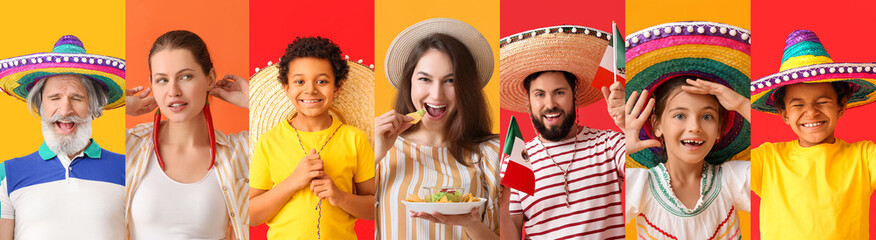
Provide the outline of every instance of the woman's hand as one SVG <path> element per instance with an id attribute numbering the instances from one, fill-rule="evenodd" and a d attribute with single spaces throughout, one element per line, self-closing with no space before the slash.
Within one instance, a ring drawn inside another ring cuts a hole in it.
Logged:
<path id="1" fill-rule="evenodd" d="M 478 212 L 478 208 L 473 208 L 470 213 L 466 214 L 452 215 L 446 215 L 436 212 L 431 213 L 419 212 L 411 211 L 411 217 L 413 217 L 427 220 L 435 223 L 452 225 L 467 226 L 471 224 L 480 222 L 480 220 Z"/>
<path id="2" fill-rule="evenodd" d="M 153 96 L 148 96 L 151 92 L 151 88 L 146 88 L 139 86 L 134 88 L 125 90 L 125 100 L 126 102 L 125 113 L 130 116 L 137 116 L 145 114 L 150 112 L 157 108 L 157 103 Z M 137 93 L 142 91 L 142 93 Z"/>
<path id="3" fill-rule="evenodd" d="M 609 87 L 604 86 L 601 88 L 603 96 L 607 103 L 608 112 L 611 117 L 619 128 L 623 131 L 625 124 L 624 103 L 624 95 L 625 89 L 624 85 L 620 82 L 615 82 Z"/>
<path id="4" fill-rule="evenodd" d="M 247 80 L 238 76 L 230 74 L 226 74 L 221 80 L 217 81 L 213 88 L 209 93 L 214 96 L 239 107 L 248 109 L 249 97 L 249 86 Z"/>
<path id="5" fill-rule="evenodd" d="M 398 136 L 404 131 L 413 125 L 409 122 L 414 120 L 410 117 L 397 113 L 393 109 L 384 114 L 375 118 L 375 160 L 383 159 L 386 153 L 391 147 Z"/>
<path id="6" fill-rule="evenodd" d="M 646 122 L 650 119 L 652 110 L 656 101 L 648 95 L 648 91 L 644 90 L 641 95 L 634 91 L 626 103 L 625 110 L 625 124 L 626 128 L 624 129 L 627 154 L 631 154 L 650 147 L 658 147 L 662 146 L 661 142 L 653 139 L 643 140 L 639 140 L 639 133 Z M 645 104 L 647 100 L 647 105 Z"/>
<path id="7" fill-rule="evenodd" d="M 728 87 L 718 83 L 699 79 L 694 80 L 688 79 L 685 81 L 692 86 L 682 86 L 682 90 L 689 93 L 714 95 L 725 109 L 739 113 L 750 122 L 750 112 L 751 104 L 750 100 Z"/>

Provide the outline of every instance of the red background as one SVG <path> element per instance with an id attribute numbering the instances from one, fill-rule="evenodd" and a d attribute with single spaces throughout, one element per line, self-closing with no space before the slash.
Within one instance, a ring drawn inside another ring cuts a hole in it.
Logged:
<path id="1" fill-rule="evenodd" d="M 250 39 L 249 75 L 255 74 L 254 69 L 266 67 L 268 61 L 276 63 L 283 54 L 287 46 L 297 37 L 320 36 L 328 38 L 338 44 L 344 54 L 349 56 L 352 61 L 363 59 L 363 64 L 369 65 L 374 63 L 374 2 L 370 0 L 362 1 L 261 1 L 250 1 Z M 373 221 L 358 220 L 355 229 L 360 239 L 372 239 L 374 235 L 374 228 Z M 268 227 L 263 224 L 251 228 L 250 237 L 254 240 L 265 239 Z"/>
<path id="2" fill-rule="evenodd" d="M 500 5 L 500 34 L 502 38 L 522 32 L 538 28 L 567 24 L 585 26 L 612 33 L 612 21 L 616 22 L 621 33 L 624 33 L 624 1 L 611 1 L 593 2 L 568 0 L 562 1 L 502 1 Z M 579 108 L 577 116 L 580 125 L 598 129 L 604 129 L 622 132 L 614 123 L 607 112 L 605 100 L 601 100 L 587 106 Z M 505 141 L 509 122 L 512 116 L 516 118 L 525 142 L 535 138 L 536 133 L 528 113 L 519 113 L 504 109 L 500 109 L 501 139 L 503 146 Z M 600 89 L 602 86 L 593 86 Z"/>
<path id="3" fill-rule="evenodd" d="M 876 2 L 868 1 L 840 0 L 842 1 L 784 0 L 780 1 L 752 1 L 752 79 L 757 79 L 778 72 L 784 47 L 784 41 L 789 33 L 797 29 L 809 29 L 816 33 L 835 62 L 876 62 L 876 48 L 871 43 L 876 36 L 876 32 L 869 28 L 873 25 L 872 12 L 876 7 Z M 836 137 L 849 142 L 874 139 L 875 128 L 872 123 L 872 112 L 876 111 L 876 103 L 848 110 L 839 120 L 836 130 Z M 766 142 L 780 142 L 798 139 L 792 130 L 777 116 L 752 110 L 752 149 Z M 752 193 L 752 231 L 753 239 L 759 239 L 759 209 L 760 199 Z M 876 236 L 874 225 L 876 214 L 870 212 L 870 236 Z M 871 199 L 871 210 L 874 203 Z"/>

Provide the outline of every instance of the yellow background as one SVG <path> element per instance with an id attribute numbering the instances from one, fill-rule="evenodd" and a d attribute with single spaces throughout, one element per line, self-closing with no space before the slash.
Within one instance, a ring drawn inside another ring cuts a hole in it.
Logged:
<path id="1" fill-rule="evenodd" d="M 664 23 L 682 21 L 707 21 L 724 23 L 751 30 L 751 2 L 747 0 L 725 0 L 721 1 L 707 0 L 662 0 L 658 2 L 646 0 L 626 0 L 626 31 L 625 35 L 656 25 Z M 741 223 L 743 239 L 751 239 L 750 213 L 739 212 Z M 637 239 L 635 224 L 633 220 L 627 227 L 626 232 L 627 239 Z"/>
<path id="2" fill-rule="evenodd" d="M 494 57 L 494 70 L 489 83 L 483 90 L 489 104 L 491 116 L 493 121 L 492 130 L 495 134 L 499 132 L 499 66 L 498 62 L 499 44 L 499 0 L 484 1 L 456 0 L 439 1 L 429 0 L 419 1 L 397 0 L 376 0 L 375 5 L 375 110 L 375 116 L 379 116 L 392 109 L 394 102 L 396 91 L 387 80 L 384 65 L 386 52 L 390 44 L 397 34 L 409 26 L 426 19 L 435 18 L 451 18 L 460 20 L 474 26 L 490 43 Z M 464 104 L 456 103 L 460 106 Z"/>
<path id="3" fill-rule="evenodd" d="M 39 52 L 51 52 L 56 41 L 63 35 L 75 35 L 82 41 L 87 53 L 105 55 L 125 59 L 125 1 L 42 1 L 38 3 L 26 1 L 4 1 L 0 15 L 4 35 L 0 49 L 0 58 L 4 59 Z M 43 141 L 41 130 L 40 120 L 36 114 L 31 116 L 25 103 L 5 94 L 0 94 L 0 108 L 3 112 L 0 122 L 1 142 L 0 161 L 23 156 L 37 151 Z M 124 107 L 105 111 L 103 116 L 93 121 L 93 137 L 101 147 L 116 153 L 124 153 Z"/>

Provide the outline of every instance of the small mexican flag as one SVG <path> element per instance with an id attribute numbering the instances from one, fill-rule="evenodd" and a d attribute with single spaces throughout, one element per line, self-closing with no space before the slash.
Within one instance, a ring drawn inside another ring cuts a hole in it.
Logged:
<path id="1" fill-rule="evenodd" d="M 530 195 L 534 194 L 535 179 L 531 164 L 528 161 L 526 150 L 526 145 L 515 118 L 513 116 L 510 122 L 505 141 L 502 158 L 502 164 L 505 165 L 502 177 L 501 184 L 523 192 Z"/>

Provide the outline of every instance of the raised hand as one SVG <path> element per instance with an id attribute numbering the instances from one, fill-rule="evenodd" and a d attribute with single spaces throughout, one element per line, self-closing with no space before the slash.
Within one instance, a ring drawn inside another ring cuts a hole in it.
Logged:
<path id="1" fill-rule="evenodd" d="M 642 128 L 650 119 L 652 110 L 655 104 L 655 100 L 649 96 L 648 91 L 644 90 L 641 95 L 634 91 L 626 103 L 625 110 L 625 124 L 626 128 L 624 128 L 627 154 L 631 154 L 650 147 L 658 147 L 662 146 L 661 142 L 654 139 L 640 140 L 638 134 Z"/>
<path id="2" fill-rule="evenodd" d="M 405 130 L 412 126 L 411 122 L 412 118 L 395 112 L 393 109 L 384 114 L 375 118 L 375 160 L 383 159 L 382 158 L 391 147 L 397 137 Z"/>
<path id="3" fill-rule="evenodd" d="M 625 124 L 624 104 L 625 106 L 624 98 L 625 86 L 620 82 L 615 82 L 609 87 L 604 86 L 601 88 L 603 96 L 607 103 L 608 112 L 611 117 L 614 121 L 616 125 L 623 131 Z"/>
<path id="4" fill-rule="evenodd" d="M 682 90 L 689 93 L 714 95 L 725 109 L 737 112 L 750 122 L 750 110 L 751 104 L 750 100 L 728 87 L 718 83 L 700 79 L 693 80 L 688 78 L 686 82 L 692 86 L 682 86 Z"/>
<path id="5" fill-rule="evenodd" d="M 210 94 L 223 100 L 239 107 L 248 109 L 249 97 L 249 86 L 247 80 L 238 76 L 231 74 L 227 74 L 214 85 L 213 89 L 210 90 Z"/>
<path id="6" fill-rule="evenodd" d="M 125 90 L 125 98 L 126 104 L 125 111 L 126 115 L 133 116 L 137 116 L 142 115 L 148 113 L 152 111 L 158 107 L 156 102 L 153 96 L 148 96 L 151 92 L 151 88 L 146 88 L 139 86 L 134 88 Z"/>

